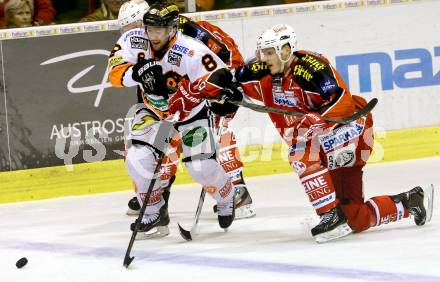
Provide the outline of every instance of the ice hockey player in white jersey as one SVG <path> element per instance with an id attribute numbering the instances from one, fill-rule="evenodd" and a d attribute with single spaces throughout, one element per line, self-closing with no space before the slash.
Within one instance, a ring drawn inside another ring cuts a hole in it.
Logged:
<path id="1" fill-rule="evenodd" d="M 118 22 L 120 26 L 121 36 L 118 40 L 108 60 L 109 75 L 109 79 L 113 87 L 125 87 L 138 86 L 136 82 L 131 79 L 124 79 L 126 71 L 134 66 L 140 58 L 145 58 L 146 51 L 148 47 L 148 39 L 146 36 L 142 21 L 143 16 L 149 7 L 145 1 L 141 0 L 132 0 L 123 4 L 120 9 L 118 17 Z M 177 150 L 177 145 L 174 141 L 172 145 L 168 146 L 167 153 L 162 163 L 160 176 L 156 183 L 162 190 L 162 195 L 165 203 L 161 209 L 163 226 L 158 227 L 150 234 L 140 234 L 138 239 L 142 239 L 167 236 L 170 232 L 166 223 L 168 220 L 168 200 L 170 193 L 170 188 L 175 179 L 175 175 L 177 168 L 178 159 Z M 136 110 L 138 119 L 140 119 L 152 116 L 154 120 L 160 120 L 168 116 L 167 108 L 167 102 L 161 97 L 157 97 L 154 95 L 145 95 L 139 86 L 137 87 L 137 106 Z M 139 201 L 142 201 L 138 192 L 135 198 L 129 199 L 127 215 L 138 215 L 140 208 Z M 150 139 L 154 139 L 155 134 L 151 132 L 148 135 Z M 136 192 L 137 186 L 135 181 L 133 181 Z"/>
<path id="2" fill-rule="evenodd" d="M 125 71 L 134 65 L 140 58 L 145 58 L 145 50 L 147 47 L 147 39 L 142 21 L 143 16 L 150 6 L 143 0 L 132 0 L 123 4 L 119 10 L 118 19 L 122 36 L 118 40 L 109 59 L 109 67 L 110 69 L 109 76 L 112 86 L 117 87 L 124 87 L 137 86 L 137 82 L 129 81 L 122 82 Z M 162 163 L 161 172 L 161 183 L 165 204 L 162 209 L 165 215 L 167 212 L 167 206 L 170 193 L 170 188 L 175 179 L 175 173 L 177 169 L 178 158 L 176 146 L 169 146 L 168 153 Z M 142 103 L 147 102 L 146 106 L 156 113 L 158 118 L 162 119 L 163 115 L 166 115 L 166 107 L 161 106 L 160 103 L 149 103 L 150 99 L 144 99 L 142 91 L 139 87 L 137 90 L 137 102 Z M 141 208 L 137 196 L 129 200 L 127 214 L 130 215 L 138 215 Z M 163 232 L 167 234 L 167 230 Z"/>
<path id="3" fill-rule="evenodd" d="M 136 31 L 130 31 L 118 41 L 109 60 L 109 66 L 111 70 L 109 77 L 114 86 L 126 86 L 139 85 L 143 91 L 142 99 L 147 106 L 138 110 L 133 123 L 133 129 L 138 125 L 143 130 L 147 130 L 162 118 L 167 116 L 167 101 L 169 97 L 169 89 L 175 89 L 182 84 L 188 86 L 192 83 L 201 83 L 213 71 L 225 68 L 225 64 L 212 52 L 200 42 L 181 34 L 177 31 L 178 23 L 178 10 L 175 5 L 155 4 L 148 11 L 144 18 L 146 25 L 147 37 L 151 40 L 145 42 L 144 48 L 140 49 L 140 45 L 144 43 L 142 39 L 129 40 L 130 35 L 136 35 Z M 232 185 L 228 176 L 216 160 L 216 153 L 217 145 L 212 132 L 212 125 L 206 105 L 202 103 L 192 111 L 181 110 L 183 120 L 177 126 L 182 142 L 182 150 L 185 156 L 184 161 L 191 176 L 211 193 L 217 202 L 219 223 L 221 228 L 227 228 L 232 224 L 234 217 L 234 206 Z M 137 188 L 138 198 L 141 202 L 152 179 L 158 176 L 145 173 L 153 171 L 157 161 L 156 148 L 152 147 L 152 142 L 146 135 L 132 134 L 133 145 L 127 149 L 126 165 L 130 175 Z M 154 228 L 164 227 L 168 225 L 169 221 L 168 215 L 164 216 L 159 212 L 164 203 L 160 187 L 160 181 L 156 181 L 143 218 L 137 234 L 147 233 Z M 133 47 L 137 47 L 142 51 L 127 55 L 123 49 L 129 44 Z M 131 63 L 124 63 L 126 59 L 131 56 Z"/>
<path id="4" fill-rule="evenodd" d="M 237 144 L 235 134 L 229 125 L 239 108 L 232 105 L 225 107 L 221 104 L 210 102 L 209 107 L 215 114 L 214 118 L 218 135 L 220 140 L 220 148 L 218 152 L 217 158 L 224 169 L 230 175 L 235 191 L 235 219 L 239 219 L 252 217 L 257 215 L 253 206 L 252 199 L 243 176 L 243 166 Z M 182 33 L 200 41 L 212 51 L 233 71 L 237 68 L 243 66 L 245 63 L 237 45 L 231 36 L 214 24 L 204 21 L 193 21 L 186 17 L 181 15 L 180 20 L 179 29 Z M 216 211 L 216 205 L 213 210 Z"/>
<path id="5" fill-rule="evenodd" d="M 132 0 L 121 6 L 118 18 L 122 35 L 118 41 L 109 59 L 110 81 L 114 87 L 124 87 L 123 80 L 126 71 L 136 63 L 139 58 L 145 58 L 145 53 L 147 36 L 144 31 L 142 21 L 142 16 L 148 8 L 146 2 L 138 0 Z M 245 218 L 255 216 L 255 212 L 252 203 L 252 199 L 247 189 L 242 173 L 242 165 L 233 131 L 226 126 L 235 114 L 231 113 L 220 119 L 219 115 L 215 115 L 216 128 L 221 134 L 219 138 L 221 147 L 217 156 L 226 172 L 230 175 L 235 190 L 236 218 Z M 218 27 L 207 22 L 194 22 L 185 17 L 180 16 L 179 28 L 183 33 L 199 40 L 221 58 L 231 69 L 245 64 L 236 44 L 231 37 Z M 161 176 L 165 204 L 162 209 L 166 211 L 171 186 L 175 179 L 175 175 L 179 158 L 176 146 L 171 146 L 168 154 L 162 163 Z M 138 215 L 140 208 L 138 198 L 134 197 L 128 203 L 127 215 Z M 150 103 L 151 99 L 144 99 L 148 97 L 138 88 L 138 103 L 146 103 L 153 111 L 157 110 L 154 103 Z M 132 81 L 128 80 L 124 83 L 131 85 Z M 225 159 L 225 155 L 234 157 Z M 223 121 L 220 129 L 219 120 Z"/>

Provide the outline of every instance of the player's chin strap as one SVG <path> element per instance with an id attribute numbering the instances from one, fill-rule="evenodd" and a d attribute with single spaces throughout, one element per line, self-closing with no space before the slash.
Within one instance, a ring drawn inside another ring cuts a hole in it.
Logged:
<path id="1" fill-rule="evenodd" d="M 281 62 L 281 70 L 283 70 L 283 73 L 290 64 L 291 61 L 289 60 L 292 58 L 293 54 L 293 52 L 291 52 L 289 57 L 285 60 L 283 60 L 281 54 L 278 54 L 278 56 Z"/>
<path id="2" fill-rule="evenodd" d="M 258 112 L 269 113 L 277 113 L 296 117 L 300 117 L 305 115 L 305 113 L 281 109 L 245 102 L 244 100 L 240 101 L 232 100 L 229 99 L 224 95 L 218 103 L 223 103 L 226 101 L 235 105 L 245 107 Z M 377 97 L 369 101 L 367 105 L 358 111 L 351 115 L 346 117 L 340 118 L 323 117 L 325 121 L 341 124 L 347 124 L 360 118 L 365 116 L 374 109 L 378 101 Z"/>

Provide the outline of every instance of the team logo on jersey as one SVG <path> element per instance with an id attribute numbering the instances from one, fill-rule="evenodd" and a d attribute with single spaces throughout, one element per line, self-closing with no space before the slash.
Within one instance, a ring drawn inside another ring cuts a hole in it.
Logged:
<path id="1" fill-rule="evenodd" d="M 182 53 L 182 54 L 186 54 L 190 51 L 188 47 L 187 49 L 187 47 L 176 44 L 175 43 L 172 47 L 172 51 L 173 49 L 174 51 Z"/>
<path id="2" fill-rule="evenodd" d="M 294 96 L 293 92 L 274 92 L 273 95 L 274 103 L 278 105 L 290 107 L 294 107 L 298 105 L 298 99 Z"/>
<path id="3" fill-rule="evenodd" d="M 134 36 L 130 38 L 130 42 L 131 48 L 138 49 L 142 49 L 142 50 L 146 49 L 147 43 L 148 42 L 146 38 Z"/>
<path id="4" fill-rule="evenodd" d="M 306 80 L 307 81 L 311 81 L 313 78 L 313 76 L 307 68 L 302 65 L 297 64 L 297 65 L 294 66 L 293 75 L 296 77 L 300 77 Z"/>
<path id="5" fill-rule="evenodd" d="M 315 71 L 319 71 L 324 69 L 325 67 L 325 66 L 322 62 L 318 60 L 314 57 L 307 54 L 305 55 L 307 56 L 302 57 L 301 60 L 302 61 L 309 63 L 309 66 Z"/>
<path id="6" fill-rule="evenodd" d="M 143 130 L 144 129 L 158 122 L 159 121 L 148 113 L 144 115 L 137 115 L 133 121 L 132 130 L 133 131 Z"/>
<path id="7" fill-rule="evenodd" d="M 349 146 L 343 147 L 343 148 L 330 153 L 327 156 L 327 161 L 328 165 L 327 166 L 329 170 L 333 170 L 342 167 L 349 167 L 353 166 L 356 160 L 355 148 L 355 144 L 350 144 Z"/>
<path id="8" fill-rule="evenodd" d="M 347 142 L 356 138 L 360 136 L 364 130 L 364 125 L 354 122 L 343 126 L 339 128 L 334 130 L 328 134 L 324 135 L 319 138 L 320 143 L 326 153 L 342 145 Z"/>
<path id="9" fill-rule="evenodd" d="M 262 70 L 267 70 L 268 68 L 266 63 L 260 62 L 256 62 L 251 64 L 250 69 L 253 71 L 251 72 L 257 73 Z M 242 70 L 244 70 L 243 68 Z"/>
<path id="10" fill-rule="evenodd" d="M 170 51 L 168 55 L 168 63 L 172 64 L 170 65 L 175 65 L 179 67 L 180 67 L 181 59 L 182 59 L 182 55 L 178 53 L 171 51 Z"/>
<path id="11" fill-rule="evenodd" d="M 196 32 L 197 32 L 195 39 L 200 40 L 198 41 L 203 41 L 204 37 L 205 39 L 206 34 L 207 33 L 201 30 L 197 30 Z"/>
<path id="12" fill-rule="evenodd" d="M 204 128 L 200 126 L 198 127 L 184 131 L 182 135 L 183 135 L 182 140 L 183 144 L 189 147 L 194 147 L 202 143 L 207 139 L 208 133 L 205 128 Z"/>
<path id="13" fill-rule="evenodd" d="M 133 30 L 132 30 L 125 34 L 123 41 L 127 41 L 127 39 L 133 36 L 142 36 L 144 35 L 144 31 L 141 29 L 135 29 Z"/>
<path id="14" fill-rule="evenodd" d="M 121 56 L 115 56 L 117 57 L 113 57 L 109 59 L 108 63 L 108 67 L 113 67 L 113 66 L 121 64 L 124 60 L 125 59 Z"/>
<path id="15" fill-rule="evenodd" d="M 323 93 L 327 94 L 331 94 L 335 92 L 338 88 L 338 87 L 334 81 L 335 80 L 329 79 L 326 80 L 321 82 L 320 85 L 321 90 L 322 88 Z"/>

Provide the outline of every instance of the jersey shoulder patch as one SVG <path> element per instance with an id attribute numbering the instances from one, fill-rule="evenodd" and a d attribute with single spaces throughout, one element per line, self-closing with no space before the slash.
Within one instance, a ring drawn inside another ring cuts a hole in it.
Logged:
<path id="1" fill-rule="evenodd" d="M 314 52 L 306 51 L 302 50 L 295 53 L 299 60 L 299 65 L 302 65 L 312 72 L 315 72 L 324 70 L 328 65 L 328 63 L 322 55 Z"/>
<path id="2" fill-rule="evenodd" d="M 255 61 L 247 64 L 236 72 L 236 77 L 237 81 L 242 82 L 247 82 L 251 81 L 260 80 L 264 77 L 268 75 L 270 75 L 270 71 L 266 63 L 257 61 Z"/>
<path id="3" fill-rule="evenodd" d="M 141 29 L 135 28 L 137 29 L 133 29 L 126 32 L 119 38 L 118 43 L 122 48 L 123 49 L 132 49 L 147 50 L 148 48 L 148 39 L 145 34 L 143 30 Z"/>

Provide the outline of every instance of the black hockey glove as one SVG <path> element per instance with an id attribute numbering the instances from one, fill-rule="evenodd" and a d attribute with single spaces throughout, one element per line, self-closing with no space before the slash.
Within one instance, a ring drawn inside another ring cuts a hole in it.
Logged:
<path id="1" fill-rule="evenodd" d="M 228 114 L 236 112 L 238 110 L 238 106 L 233 104 L 227 101 L 240 101 L 243 99 L 243 95 L 239 89 L 239 85 L 238 83 L 236 84 L 231 84 L 225 87 L 222 91 L 220 95 L 220 102 L 216 102 L 215 100 L 211 101 L 210 105 L 210 109 L 215 113 L 221 116 L 224 116 Z"/>
<path id="2" fill-rule="evenodd" d="M 157 95 L 165 97 L 168 97 L 168 92 L 165 78 L 162 71 L 162 67 L 159 62 L 152 59 L 144 60 L 146 59 L 141 59 L 133 66 L 132 71 L 133 71 L 132 76 L 133 80 L 141 84 L 142 88 L 145 94 L 150 95 Z"/>
<path id="3" fill-rule="evenodd" d="M 221 93 L 222 96 L 227 98 L 225 99 L 227 100 L 235 101 L 239 101 L 243 100 L 243 95 L 240 89 L 239 90 L 240 87 L 238 83 L 231 83 L 231 84 L 225 87 L 224 88 Z"/>
<path id="4" fill-rule="evenodd" d="M 234 113 L 238 110 L 239 107 L 227 101 L 227 100 L 222 103 L 219 103 L 214 100 L 212 101 L 210 101 L 209 106 L 210 110 L 216 114 L 221 115 L 219 116 L 224 116 L 229 114 Z"/>

